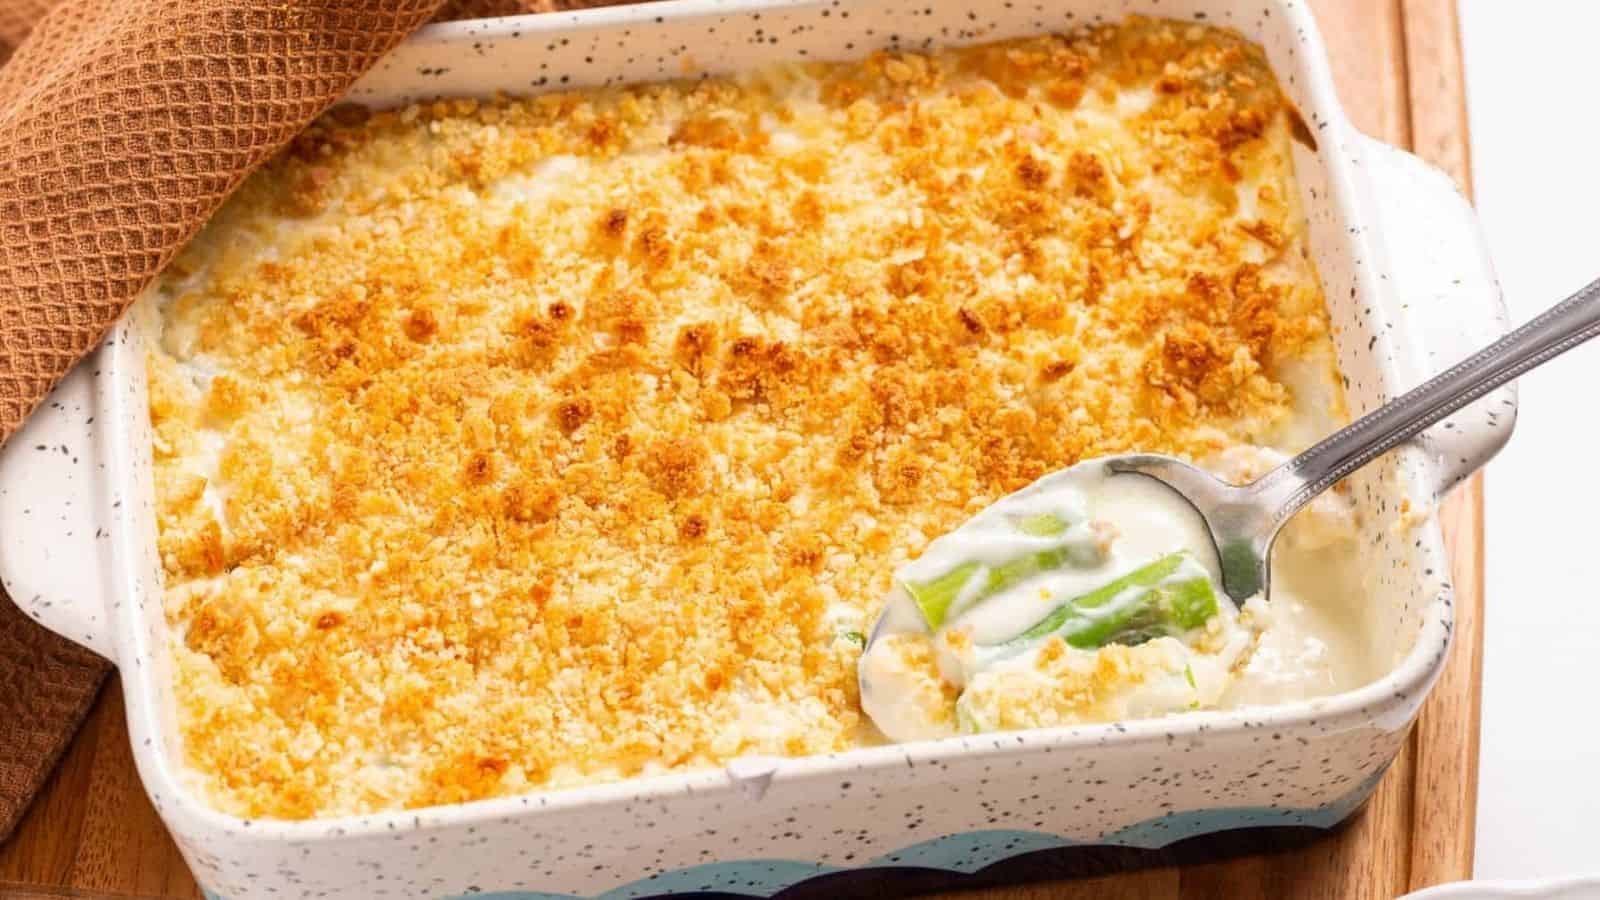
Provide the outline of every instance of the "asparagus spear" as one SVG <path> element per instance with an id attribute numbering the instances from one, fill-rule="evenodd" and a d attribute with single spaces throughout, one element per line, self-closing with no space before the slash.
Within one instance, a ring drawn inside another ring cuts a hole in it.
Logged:
<path id="1" fill-rule="evenodd" d="M 1090 540 L 1088 549 L 1079 540 L 1027 553 L 992 567 L 976 562 L 965 563 L 931 580 L 901 583 L 917 604 L 930 628 L 937 629 L 947 620 L 952 606 L 975 578 L 984 579 L 966 604 L 975 604 L 1037 574 L 1070 564 L 1081 565 L 1099 562 L 1098 549 Z M 1026 518 L 1015 524 L 1018 531 L 1033 537 L 1053 537 L 1065 534 L 1070 524 L 1055 515 L 1044 513 Z"/>
<path id="2" fill-rule="evenodd" d="M 976 574 L 981 566 L 975 562 L 968 562 L 937 578 L 921 582 L 902 582 L 903 586 L 916 603 L 931 629 L 936 629 L 943 625 L 947 617 L 949 608 L 970 579 Z"/>
<path id="3" fill-rule="evenodd" d="M 1089 650 L 1114 643 L 1132 646 L 1163 636 L 1174 636 L 1203 625 L 1219 610 L 1209 575 L 1185 551 L 1166 555 L 1097 589 L 1059 605 L 1043 619 L 1000 647 L 1017 648 L 1053 635 L 1060 635 L 1070 646 Z"/>

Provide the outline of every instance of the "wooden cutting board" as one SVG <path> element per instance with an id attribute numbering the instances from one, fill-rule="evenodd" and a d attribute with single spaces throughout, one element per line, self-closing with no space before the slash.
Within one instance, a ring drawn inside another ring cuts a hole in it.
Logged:
<path id="1" fill-rule="evenodd" d="M 1106 877 L 993 888 L 950 895 L 965 900 L 1134 900 L 1311 898 L 1385 900 L 1433 884 L 1470 877 L 1474 840 L 1482 639 L 1482 481 L 1474 479 L 1461 488 L 1442 510 L 1447 544 L 1453 552 L 1458 621 L 1453 655 L 1403 751 L 1362 814 L 1344 828 L 1307 844 L 1195 865 L 1160 867 Z M 112 681 L 52 780 L 8 844 L 0 848 L 0 897 L 33 900 L 48 898 L 198 898 L 200 893 L 138 784 L 126 735 L 120 685 Z M 1360 129 L 1398 146 L 1409 147 L 1464 183 L 1468 174 L 1467 130 L 1454 0 L 1311 0 L 1329 48 L 1345 108 Z"/>

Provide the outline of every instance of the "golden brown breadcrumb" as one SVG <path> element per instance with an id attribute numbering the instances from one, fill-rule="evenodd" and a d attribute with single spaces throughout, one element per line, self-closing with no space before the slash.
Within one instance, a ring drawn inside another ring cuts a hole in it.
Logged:
<path id="1" fill-rule="evenodd" d="M 1183 670 L 1185 654 L 1175 640 L 1157 640 L 1134 646 L 1108 645 L 1091 654 L 1075 651 L 1057 636 L 1046 641 L 1028 667 L 1002 667 L 984 672 L 969 685 L 963 699 L 968 713 L 982 717 L 984 730 L 1015 730 L 1119 719 L 1118 701 L 1150 679 Z"/>
<path id="2" fill-rule="evenodd" d="M 428 805 L 721 763 L 740 754 L 822 754 L 872 740 L 857 705 L 853 632 L 866 631 L 897 566 L 999 496 L 1083 457 L 1134 448 L 1202 456 L 1237 443 L 1268 443 L 1291 412 L 1280 361 L 1331 358 L 1326 314 L 1308 254 L 1290 156 L 1289 113 L 1259 50 L 1227 30 L 1133 19 L 1119 26 L 931 54 L 880 53 L 860 64 L 788 66 L 752 76 L 327 116 L 242 189 L 159 286 L 164 334 L 150 364 L 159 514 L 185 759 L 218 807 L 243 815 L 297 818 Z"/>

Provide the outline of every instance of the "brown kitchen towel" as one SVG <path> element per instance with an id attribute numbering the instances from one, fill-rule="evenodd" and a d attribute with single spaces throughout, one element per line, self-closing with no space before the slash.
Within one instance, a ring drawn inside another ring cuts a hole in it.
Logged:
<path id="1" fill-rule="evenodd" d="M 110 666 L 103 658 L 31 622 L 9 600 L 0 598 L 0 843 L 8 837 L 27 805 L 54 767 L 91 706 Z"/>
<path id="2" fill-rule="evenodd" d="M 273 154 L 411 30 L 437 15 L 460 18 L 596 4 L 524 0 L 0 0 L 0 151 L 0 443 L 10 436 L 54 384 L 94 345 L 134 298 L 248 173 Z M 86 713 L 109 666 L 101 659 L 49 633 L 0 598 L 0 842 L 6 838 Z"/>

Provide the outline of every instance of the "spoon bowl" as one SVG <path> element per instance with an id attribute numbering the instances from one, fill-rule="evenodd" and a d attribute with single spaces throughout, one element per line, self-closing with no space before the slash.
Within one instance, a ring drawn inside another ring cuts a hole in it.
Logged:
<path id="1" fill-rule="evenodd" d="M 1272 544 L 1287 517 L 1275 520 L 1274 511 L 1261 502 L 1258 487 L 1266 479 L 1244 486 L 1231 484 L 1206 471 L 1179 459 L 1165 455 L 1136 453 L 1104 457 L 1102 461 L 1109 473 L 1147 477 L 1164 485 L 1193 507 L 1203 520 L 1216 552 L 1223 590 L 1236 605 L 1241 605 L 1251 597 L 1268 592 L 1270 573 L 1268 560 Z"/>

